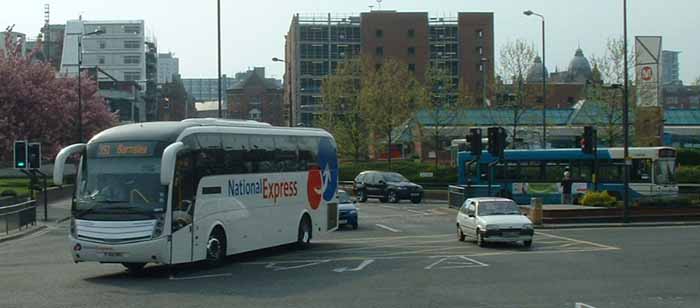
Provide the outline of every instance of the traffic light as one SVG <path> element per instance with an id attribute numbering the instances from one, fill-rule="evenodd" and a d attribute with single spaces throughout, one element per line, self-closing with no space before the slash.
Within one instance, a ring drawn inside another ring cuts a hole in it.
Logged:
<path id="1" fill-rule="evenodd" d="M 470 146 L 470 151 L 473 156 L 480 156 L 482 151 L 482 133 L 480 128 L 471 128 L 469 131 L 469 135 L 467 135 L 467 141 L 469 142 Z"/>
<path id="2" fill-rule="evenodd" d="M 592 126 L 585 126 L 584 129 L 584 133 L 581 140 L 581 148 L 582 152 L 587 154 L 591 154 L 595 151 L 596 145 L 596 134 L 597 136 L 596 129 Z"/>
<path id="3" fill-rule="evenodd" d="M 24 141 L 15 141 L 14 146 L 14 168 L 17 169 L 25 169 L 28 167 L 27 156 L 27 142 L 23 140 Z"/>
<path id="4" fill-rule="evenodd" d="M 489 127 L 488 130 L 488 152 L 492 155 L 496 157 L 503 158 L 504 152 L 506 145 L 506 133 L 504 128 L 500 127 Z"/>
<path id="5" fill-rule="evenodd" d="M 27 155 L 28 167 L 30 169 L 40 169 L 41 167 L 41 143 L 29 143 L 27 153 L 29 154 Z"/>

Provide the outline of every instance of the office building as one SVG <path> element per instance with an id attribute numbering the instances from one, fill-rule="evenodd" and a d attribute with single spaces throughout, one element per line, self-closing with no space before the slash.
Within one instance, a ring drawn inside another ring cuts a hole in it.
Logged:
<path id="1" fill-rule="evenodd" d="M 265 67 L 257 67 L 244 73 L 235 74 L 237 82 L 229 89 L 226 92 L 228 99 L 228 118 L 262 121 L 276 126 L 287 125 L 283 121 L 283 90 L 280 81 L 276 79 L 265 77 Z"/>
<path id="2" fill-rule="evenodd" d="M 682 84 L 680 79 L 679 64 L 679 57 L 680 51 L 676 51 L 662 50 L 662 85 L 677 85 Z"/>
<path id="3" fill-rule="evenodd" d="M 432 17 L 424 12 L 416 13 L 374 10 L 356 16 L 328 15 L 294 15 L 286 37 L 285 50 L 285 106 L 291 105 L 292 124 L 312 125 L 321 100 L 321 83 L 324 77 L 335 72 L 337 66 L 348 58 L 364 56 L 379 66 L 387 58 L 393 58 L 405 63 L 408 70 L 414 72 L 417 79 L 422 81 L 430 65 L 445 69 L 463 89 L 482 95 L 488 84 L 494 80 L 494 33 L 492 13 L 460 13 L 452 17 Z M 290 116 L 287 111 L 285 118 Z"/>
<path id="4" fill-rule="evenodd" d="M 173 76 L 179 75 L 179 59 L 176 57 L 174 57 L 174 54 L 169 52 L 170 53 L 158 53 L 158 84 L 169 83 L 173 81 Z"/>

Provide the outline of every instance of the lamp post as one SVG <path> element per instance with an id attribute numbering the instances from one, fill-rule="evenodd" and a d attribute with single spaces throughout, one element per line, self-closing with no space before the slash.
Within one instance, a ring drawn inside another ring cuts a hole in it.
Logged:
<path id="1" fill-rule="evenodd" d="M 624 56 L 624 93 L 623 116 L 624 151 L 625 166 L 624 167 L 624 195 L 623 197 L 624 201 L 623 220 L 625 223 L 629 222 L 629 182 L 631 161 L 629 158 L 629 120 L 628 116 L 629 110 L 629 79 L 628 54 L 627 31 L 627 0 L 623 0 L 623 34 L 624 46 L 623 50 Z"/>
<path id="2" fill-rule="evenodd" d="M 83 142 L 82 117 L 82 104 L 81 81 L 81 76 L 82 54 L 82 38 L 88 36 L 104 34 L 105 30 L 100 29 L 87 33 L 70 33 L 69 35 L 78 35 L 78 50 L 77 48 L 78 58 L 77 72 L 78 78 L 78 89 L 77 93 L 78 97 L 78 115 L 77 123 L 78 137 L 78 142 L 81 143 Z"/>
<path id="3" fill-rule="evenodd" d="M 218 63 L 218 118 L 222 118 L 222 90 L 221 69 L 221 29 L 220 6 L 220 0 L 217 0 L 217 41 Z"/>
<path id="4" fill-rule="evenodd" d="M 546 149 L 547 147 L 546 138 L 546 98 L 547 94 L 546 89 L 546 82 L 547 76 L 546 72 L 545 49 L 545 19 L 543 15 L 534 12 L 530 10 L 528 10 L 522 13 L 527 16 L 531 16 L 533 15 L 538 17 L 541 19 L 541 23 L 542 31 L 541 29 L 542 41 L 542 92 L 542 104 L 543 102 L 542 111 L 542 115 L 543 117 L 542 122 L 543 130 L 542 143 L 542 147 Z"/>
<path id="5" fill-rule="evenodd" d="M 287 70 L 288 88 L 288 117 L 289 115 L 288 123 L 289 127 L 293 127 L 293 111 L 292 104 L 293 106 L 292 99 L 292 83 L 291 70 L 291 66 L 288 61 L 273 56 L 272 61 L 275 62 L 284 62 L 286 66 L 290 66 Z"/>

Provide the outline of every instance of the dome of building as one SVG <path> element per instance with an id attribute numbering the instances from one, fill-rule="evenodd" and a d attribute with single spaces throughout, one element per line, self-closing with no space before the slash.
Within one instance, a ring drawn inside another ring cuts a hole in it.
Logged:
<path id="1" fill-rule="evenodd" d="M 543 66 L 541 58 L 538 56 L 536 56 L 533 64 L 528 70 L 526 78 L 526 82 L 531 83 L 542 82 L 543 80 Z M 544 70 L 545 76 L 549 76 L 548 72 L 545 66 Z"/>
<path id="2" fill-rule="evenodd" d="M 581 48 L 578 48 L 573 59 L 570 62 L 567 73 L 567 81 L 572 82 L 584 82 L 592 79 L 592 71 L 591 66 L 587 58 L 585 57 Z"/>

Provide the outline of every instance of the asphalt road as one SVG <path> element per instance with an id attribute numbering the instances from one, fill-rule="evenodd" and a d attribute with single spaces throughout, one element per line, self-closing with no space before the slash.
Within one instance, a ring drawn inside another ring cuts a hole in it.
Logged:
<path id="1" fill-rule="evenodd" d="M 311 249 L 302 251 L 289 247 L 281 247 L 233 257 L 221 268 L 209 268 L 196 264 L 177 268 L 173 275 L 163 266 L 150 266 L 142 276 L 128 275 L 120 265 L 73 264 L 68 253 L 67 223 L 52 225 L 49 229 L 18 240 L 0 244 L 0 307 L 337 307 L 577 307 L 575 303 L 584 303 L 580 307 L 700 307 L 700 226 L 552 230 L 538 230 L 531 250 L 518 245 L 491 245 L 483 249 L 470 242 L 457 242 L 454 225 L 454 211 L 444 208 L 444 204 L 383 204 L 371 202 L 360 205 L 360 229 L 348 228 L 317 238 Z"/>

